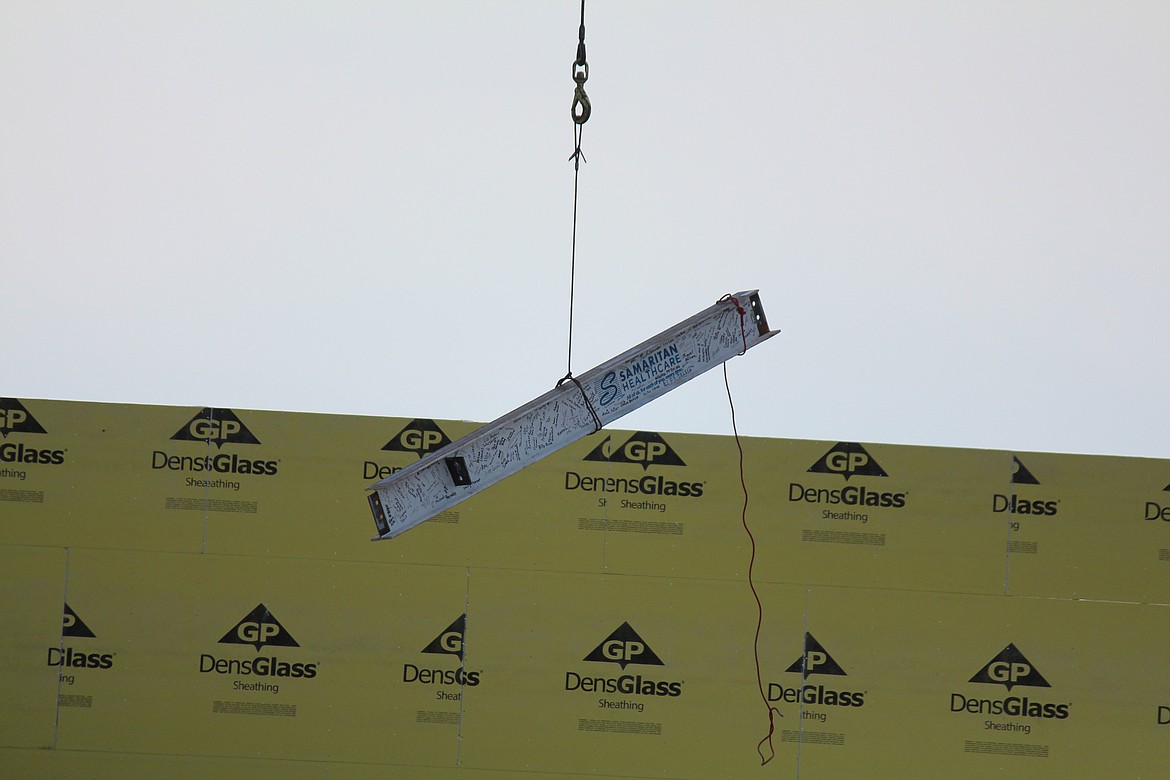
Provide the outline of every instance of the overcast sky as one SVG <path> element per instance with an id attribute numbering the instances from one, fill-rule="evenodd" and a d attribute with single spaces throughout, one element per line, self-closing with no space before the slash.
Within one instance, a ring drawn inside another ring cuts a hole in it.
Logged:
<path id="1" fill-rule="evenodd" d="M 592 117 L 583 129 L 573 367 L 578 375 L 734 291 L 758 288 L 771 325 L 783 333 L 728 364 L 741 433 L 756 436 L 1170 457 L 1170 2 L 1099 2 L 781 2 L 588 0 L 586 19 Z M 490 421 L 549 389 L 565 373 L 573 180 L 571 107 L 579 5 L 576 1 L 69 2 L 0 0 L 0 264 L 4 278 L 3 396 Z M 729 434 L 731 422 L 720 372 L 715 370 L 614 424 L 613 428 Z"/>

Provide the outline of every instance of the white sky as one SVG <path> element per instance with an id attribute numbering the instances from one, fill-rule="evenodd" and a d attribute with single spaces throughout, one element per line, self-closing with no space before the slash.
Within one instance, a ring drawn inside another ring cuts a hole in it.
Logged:
<path id="1" fill-rule="evenodd" d="M 592 116 L 583 133 L 573 370 L 579 374 L 736 290 L 758 288 L 771 324 L 783 333 L 728 364 L 741 433 L 760 436 L 1170 457 L 1170 2 L 876 2 L 588 1 L 586 18 Z M 571 62 L 576 53 L 577 0 L 512 2 L 386 1 L 65 2 L 0 0 L 0 264 L 4 277 L 3 396 L 490 420 L 548 390 L 565 373 L 572 181 Z M 621 429 L 731 433 L 721 374 L 715 370 L 614 424 Z"/>

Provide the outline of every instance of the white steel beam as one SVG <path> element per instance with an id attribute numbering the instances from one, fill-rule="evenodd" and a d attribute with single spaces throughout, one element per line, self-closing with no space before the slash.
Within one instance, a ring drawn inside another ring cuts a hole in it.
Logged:
<path id="1" fill-rule="evenodd" d="M 368 498 L 378 531 L 375 541 L 392 538 L 615 420 L 776 334 L 770 331 L 756 289 L 725 297 L 714 305 L 575 378 L 565 377 L 554 389 L 432 453 L 408 467 L 370 486 Z"/>

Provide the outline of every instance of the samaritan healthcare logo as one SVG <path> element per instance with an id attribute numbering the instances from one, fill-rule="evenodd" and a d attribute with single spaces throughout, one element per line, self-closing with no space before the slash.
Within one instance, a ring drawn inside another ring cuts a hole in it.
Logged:
<path id="1" fill-rule="evenodd" d="M 96 669 L 104 670 L 113 668 L 113 653 L 105 652 L 87 652 L 65 644 L 64 639 L 95 639 L 96 635 L 66 602 L 63 609 L 62 644 L 58 647 L 48 647 L 47 664 L 49 667 Z M 67 685 L 72 685 L 75 678 L 71 675 L 62 673 L 60 680 Z"/>
<path id="2" fill-rule="evenodd" d="M 842 667 L 815 637 L 806 632 L 803 653 L 786 669 L 787 673 L 801 674 L 802 681 L 801 685 L 789 686 L 775 682 L 769 683 L 767 699 L 771 702 L 782 702 L 835 707 L 862 707 L 865 703 L 865 692 L 845 690 L 846 681 L 830 682 L 808 682 L 809 676 L 824 675 L 832 677 L 847 677 L 846 673 Z M 802 717 L 823 722 L 826 718 L 825 713 L 813 711 Z"/>
<path id="3" fill-rule="evenodd" d="M 301 647 L 289 631 L 283 626 L 262 602 L 236 623 L 219 640 L 219 644 L 254 646 L 257 655 L 248 658 L 222 657 L 208 653 L 200 654 L 199 672 L 203 674 L 233 675 L 243 677 L 268 678 L 274 680 L 289 678 L 313 679 L 317 676 L 318 662 L 291 661 L 285 654 L 285 649 Z M 257 682 L 236 680 L 234 690 L 260 690 L 279 694 L 279 685 L 275 682 Z"/>
<path id="4" fill-rule="evenodd" d="M 414 419 L 388 441 L 380 450 L 413 454 L 419 459 L 451 443 L 451 439 L 433 419 Z M 363 480 L 383 479 L 405 468 L 403 465 L 389 465 L 367 459 L 363 464 Z"/>
<path id="5" fill-rule="evenodd" d="M 656 672 L 641 670 L 635 673 L 627 672 L 627 666 L 665 667 L 664 663 L 658 655 L 628 622 L 624 622 L 583 658 L 585 662 L 617 665 L 623 673 L 619 675 L 592 674 L 584 671 L 566 671 L 564 690 L 596 694 L 622 695 L 636 697 L 678 697 L 682 695 L 683 682 L 664 679 Z M 597 707 L 608 709 L 635 709 L 642 712 L 643 703 L 636 700 L 613 700 L 602 697 Z"/>
<path id="6" fill-rule="evenodd" d="M 429 663 L 424 667 L 410 662 L 403 665 L 403 682 L 427 685 L 473 687 L 480 684 L 482 671 L 467 671 L 464 664 L 464 646 L 466 631 L 466 613 L 464 613 L 426 645 L 419 653 L 454 656 L 460 662 L 456 669 Z M 438 689 L 434 698 L 440 700 L 459 701 L 461 693 Z"/>
<path id="7" fill-rule="evenodd" d="M 612 436 L 608 436 L 582 459 L 588 463 L 632 464 L 641 467 L 643 474 L 638 476 L 615 476 L 609 474 L 591 473 L 565 472 L 565 490 L 611 494 L 697 498 L 703 495 L 706 481 L 676 481 L 661 475 L 645 473 L 652 467 L 685 467 L 686 463 L 661 435 L 655 432 L 638 431 L 621 444 L 615 444 Z M 645 508 L 640 505 L 630 508 Z"/>
<path id="8" fill-rule="evenodd" d="M 649 354 L 644 354 L 637 359 L 608 372 L 594 383 L 594 391 L 599 405 L 605 407 L 621 397 L 624 402 L 629 402 L 661 386 L 684 370 L 684 357 L 678 345 L 672 343 L 664 346 Z"/>
<path id="9" fill-rule="evenodd" d="M 821 516 L 825 519 L 857 520 L 863 523 L 868 521 L 868 514 L 850 510 L 872 508 L 902 509 L 907 505 L 908 491 L 874 489 L 866 485 L 850 484 L 840 488 L 808 486 L 800 482 L 790 482 L 788 500 L 832 507 L 843 507 L 848 509 L 824 509 Z M 852 442 L 838 442 L 806 471 L 811 474 L 840 475 L 847 484 L 852 477 L 889 478 L 888 473 L 861 444 Z"/>
<path id="10" fill-rule="evenodd" d="M 997 493 L 993 495 L 992 512 L 1039 516 L 1055 516 L 1058 512 L 1059 499 L 1029 497 L 1025 495 L 1017 495 L 1016 485 L 1039 486 L 1040 482 L 1018 457 L 1013 455 L 1013 470 L 1011 482 L 1013 486 L 1010 495 Z M 1024 490 L 1030 491 L 1031 487 Z"/>
<path id="11" fill-rule="evenodd" d="M 1012 693 L 1013 688 L 1051 689 L 1051 685 L 1031 661 L 1011 642 L 970 678 L 969 683 L 995 686 L 1002 685 L 1009 696 L 984 698 L 966 693 L 950 693 L 950 712 L 1017 718 L 1051 720 L 1063 720 L 1069 717 L 1071 704 L 1066 702 L 1041 701 L 1033 697 L 1040 695 L 1033 691 Z M 997 731 L 1019 731 L 1030 732 L 1030 726 L 987 720 L 985 728 Z"/>
<path id="12" fill-rule="evenodd" d="M 26 476 L 26 472 L 18 469 L 10 469 L 7 465 L 60 465 L 64 463 L 65 449 L 38 448 L 19 441 L 6 441 L 11 434 L 47 434 L 46 429 L 17 398 L 0 398 L 0 433 L 3 437 L 0 441 L 0 477 L 12 477 L 23 480 Z"/>
<path id="13" fill-rule="evenodd" d="M 260 441 L 235 412 L 229 409 L 206 407 L 190 419 L 170 437 L 171 441 L 214 444 L 219 452 L 213 455 L 183 455 L 155 449 L 152 454 L 152 469 L 205 474 L 209 476 L 232 475 L 272 476 L 278 474 L 279 460 L 243 457 L 235 452 L 222 452 L 224 445 L 260 445 Z M 239 483 L 187 479 L 190 487 L 233 487 L 238 490 Z"/>

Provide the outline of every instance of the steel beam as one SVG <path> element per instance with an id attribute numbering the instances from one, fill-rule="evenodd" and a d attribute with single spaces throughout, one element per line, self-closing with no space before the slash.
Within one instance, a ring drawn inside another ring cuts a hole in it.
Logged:
<path id="1" fill-rule="evenodd" d="M 776 331 L 770 331 L 756 289 L 727 296 L 701 312 L 575 378 L 563 379 L 554 389 L 432 453 L 408 467 L 370 486 L 368 498 L 378 532 L 375 541 L 392 538 L 551 454 L 771 337 Z"/>

